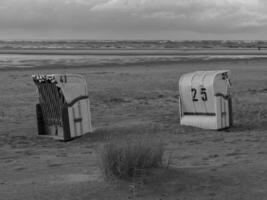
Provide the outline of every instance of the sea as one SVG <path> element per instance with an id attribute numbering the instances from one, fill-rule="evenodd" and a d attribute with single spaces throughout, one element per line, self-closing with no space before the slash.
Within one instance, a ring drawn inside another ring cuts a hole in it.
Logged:
<path id="1" fill-rule="evenodd" d="M 0 70 L 24 69 L 37 68 L 50 68 L 75 67 L 120 66 L 130 66 L 133 64 L 143 64 L 147 65 L 182 62 L 205 62 L 214 61 L 237 60 L 267 59 L 267 41 L 253 40 L 208 40 L 190 41 L 154 40 L 128 40 L 124 41 L 110 40 L 25 40 L 2 40 L 0 43 Z"/>

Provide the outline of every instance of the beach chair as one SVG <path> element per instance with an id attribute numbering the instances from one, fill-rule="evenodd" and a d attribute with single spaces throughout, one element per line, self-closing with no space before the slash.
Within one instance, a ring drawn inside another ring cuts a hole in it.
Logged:
<path id="1" fill-rule="evenodd" d="M 92 132 L 90 106 L 86 81 L 82 76 L 75 74 L 53 74 L 49 75 L 32 75 L 33 80 L 37 87 L 39 95 L 39 102 L 36 106 L 36 109 L 38 132 L 39 135 L 45 135 L 54 137 L 56 139 L 66 141 L 90 132 Z"/>
<path id="2" fill-rule="evenodd" d="M 179 80 L 179 89 L 180 97 L 179 101 L 180 113 L 180 124 L 182 125 L 193 126 L 206 129 L 218 130 L 228 128 L 233 125 L 232 111 L 232 107 L 230 91 L 230 70 L 219 70 L 217 71 L 198 71 L 182 75 Z"/>

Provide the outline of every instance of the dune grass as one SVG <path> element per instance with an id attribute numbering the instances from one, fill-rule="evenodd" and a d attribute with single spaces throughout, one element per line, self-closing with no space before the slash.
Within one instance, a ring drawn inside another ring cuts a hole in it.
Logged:
<path id="1" fill-rule="evenodd" d="M 106 177 L 111 178 L 118 177 L 116 178 L 128 180 L 136 176 L 139 176 L 145 172 L 150 169 L 162 167 L 163 165 L 163 153 L 164 151 L 162 143 L 158 140 L 141 137 L 137 139 L 131 140 L 113 140 L 108 142 L 103 148 L 101 152 L 101 162 L 104 173 Z"/>

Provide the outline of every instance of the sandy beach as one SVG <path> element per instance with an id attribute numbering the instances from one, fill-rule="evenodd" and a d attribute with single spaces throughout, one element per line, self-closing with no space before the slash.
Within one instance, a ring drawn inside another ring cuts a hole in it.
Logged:
<path id="1" fill-rule="evenodd" d="M 121 49 L 115 48 L 107 49 L 109 48 L 96 49 L 86 48 L 68 49 L 56 48 L 50 49 L 46 48 L 42 49 L 32 49 L 26 48 L 28 49 L 0 49 L 0 54 L 7 54 L 30 55 L 95 55 L 118 56 L 156 56 L 165 55 L 169 56 L 190 55 L 245 55 L 267 55 L 267 49 L 265 48 L 259 50 L 256 48 L 230 48 L 232 49 L 226 48 L 200 49 L 192 48 L 180 49 L 182 48 L 157 49 L 153 48 L 146 49 L 144 48 L 138 49 L 133 48 L 131 49 Z"/>
<path id="2" fill-rule="evenodd" d="M 139 62 L 135 60 L 131 62 L 113 59 L 111 64 L 106 65 L 110 60 L 101 63 L 96 59 L 95 64 L 90 64 L 90 58 L 85 57 L 77 62 L 57 59 L 53 62 L 45 62 L 43 58 L 24 62 L 26 67 L 9 69 L 4 66 L 0 73 L 0 199 L 7 200 L 26 199 L 30 200 L 41 199 L 148 199 L 200 199 L 263 200 L 267 195 L 267 79 L 267 59 L 260 57 L 231 59 L 222 57 L 215 59 L 180 60 L 174 59 L 171 63 L 166 56 L 163 61 L 157 58 L 146 58 Z M 77 73 L 83 75 L 87 81 L 90 99 L 94 132 L 72 141 L 64 143 L 47 138 L 37 136 L 35 108 L 38 98 L 31 74 L 40 74 L 55 73 Z M 179 126 L 178 99 L 178 79 L 182 74 L 198 70 L 219 70 L 226 69 L 231 70 L 234 123 L 234 127 L 224 131 L 211 131 L 188 127 Z M 165 154 L 166 158 L 171 155 L 170 168 L 153 171 L 151 176 L 144 185 L 138 186 L 134 195 L 130 190 L 129 183 L 121 181 L 110 183 L 104 179 L 99 166 L 99 151 L 108 138 L 124 138 L 129 140 L 142 134 L 147 134 L 157 138 L 161 138 L 166 149 Z M 235 53 L 231 51 L 225 53 L 206 50 L 213 55 L 267 55 L 265 50 L 259 51 Z M 114 56 L 129 55 L 132 51 L 113 50 Z M 185 55 L 206 55 L 206 52 L 193 51 Z M 164 55 L 166 51 L 158 51 L 146 54 L 160 56 Z M 0 50 L 1 54 L 21 54 L 12 50 L 8 51 Z M 106 56 L 111 52 L 103 50 L 97 55 Z M 23 58 L 18 58 L 17 67 L 22 63 Z M 176 55 L 177 51 L 171 50 L 168 55 Z M 142 51 L 137 51 L 134 55 L 144 55 Z M 50 50 L 46 55 L 55 55 Z M 90 54 L 89 50 L 85 50 L 86 55 Z M 71 54 L 83 54 L 79 51 Z"/>

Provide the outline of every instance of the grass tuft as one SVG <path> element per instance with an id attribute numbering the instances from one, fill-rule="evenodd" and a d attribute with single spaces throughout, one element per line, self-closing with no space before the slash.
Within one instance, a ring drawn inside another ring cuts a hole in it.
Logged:
<path id="1" fill-rule="evenodd" d="M 140 137 L 139 139 L 128 141 L 124 140 L 124 141 L 117 140 L 108 142 L 103 148 L 101 152 L 101 160 L 102 166 L 105 176 L 109 178 L 114 177 L 127 180 L 132 178 L 137 175 L 146 171 L 153 168 L 158 168 L 163 166 L 163 145 L 158 141 L 145 139 Z"/>

